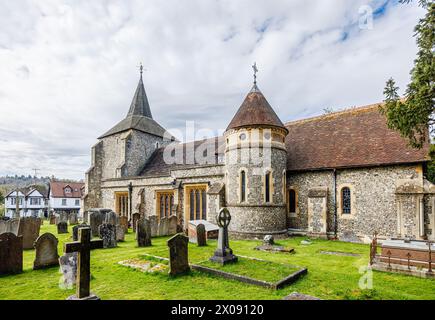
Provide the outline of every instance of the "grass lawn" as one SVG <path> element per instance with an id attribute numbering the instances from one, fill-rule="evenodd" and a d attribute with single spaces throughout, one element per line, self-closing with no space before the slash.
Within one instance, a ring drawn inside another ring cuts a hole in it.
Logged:
<path id="1" fill-rule="evenodd" d="M 302 238 L 293 238 L 279 241 L 281 245 L 295 248 L 295 254 L 266 252 L 253 250 L 262 241 L 230 241 L 231 247 L 236 255 L 255 257 L 274 262 L 299 266 L 308 268 L 308 274 L 293 284 L 279 290 L 272 290 L 225 279 L 195 271 L 187 275 L 173 278 L 161 273 L 145 273 L 117 264 L 122 260 L 139 258 L 145 254 L 168 257 L 167 237 L 153 238 L 153 246 L 145 248 L 137 248 L 134 239 L 134 234 L 130 232 L 126 237 L 126 242 L 119 243 L 117 248 L 93 250 L 91 254 L 91 269 L 92 275 L 91 290 L 104 300 L 118 299 L 280 299 L 291 292 L 295 291 L 325 299 L 435 299 L 435 280 L 431 280 L 402 275 L 373 271 L 373 289 L 361 290 L 358 284 L 362 275 L 359 271 L 360 267 L 367 266 L 369 249 L 368 245 L 320 240 L 314 240 L 310 246 L 299 245 Z M 75 292 L 72 290 L 64 290 L 59 287 L 60 274 L 58 267 L 42 270 L 33 271 L 32 268 L 35 252 L 27 249 L 24 253 L 24 273 L 16 275 L 0 276 L 0 299 L 64 299 Z M 189 259 L 191 263 L 198 263 L 208 259 L 213 254 L 217 241 L 209 241 L 207 247 L 199 247 L 189 243 Z M 55 226 L 45 223 L 40 233 L 51 232 L 59 238 L 59 253 L 62 252 L 63 243 L 70 240 L 71 234 L 56 235 Z M 357 253 L 360 257 L 328 255 L 321 254 L 320 251 L 335 251 Z M 258 270 L 259 275 L 262 271 L 269 272 L 265 270 Z"/>

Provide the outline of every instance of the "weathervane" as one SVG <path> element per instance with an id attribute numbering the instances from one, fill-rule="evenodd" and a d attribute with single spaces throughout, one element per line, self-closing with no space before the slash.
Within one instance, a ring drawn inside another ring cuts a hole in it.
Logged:
<path id="1" fill-rule="evenodd" d="M 256 78 L 257 80 L 257 75 L 256 75 L 258 71 L 258 69 L 256 65 L 256 62 L 254 62 L 254 65 L 253 63 L 252 67 L 254 71 L 254 85 L 258 84 L 257 83 Z"/>
<path id="2" fill-rule="evenodd" d="M 142 79 L 143 70 L 144 70 L 142 63 L 143 62 L 140 62 L 139 69 L 140 71 L 140 75 Z"/>

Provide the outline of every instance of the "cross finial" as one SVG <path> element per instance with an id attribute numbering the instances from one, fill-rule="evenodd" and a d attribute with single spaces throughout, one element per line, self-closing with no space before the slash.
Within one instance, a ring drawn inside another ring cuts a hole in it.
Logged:
<path id="1" fill-rule="evenodd" d="M 140 74 L 141 78 L 143 73 L 143 68 L 142 61 L 139 66 Z"/>
<path id="2" fill-rule="evenodd" d="M 252 66 L 252 67 L 254 71 L 254 85 L 258 84 L 257 83 L 256 79 L 257 77 L 258 68 L 257 67 L 256 62 L 255 61 L 253 65 Z"/>

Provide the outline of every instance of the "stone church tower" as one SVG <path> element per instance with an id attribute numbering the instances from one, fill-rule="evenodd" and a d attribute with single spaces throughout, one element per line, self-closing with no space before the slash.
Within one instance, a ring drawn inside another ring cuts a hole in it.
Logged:
<path id="1" fill-rule="evenodd" d="M 231 213 L 232 219 L 229 227 L 231 232 L 239 237 L 262 236 L 266 234 L 272 234 L 277 235 L 286 233 L 286 173 L 287 153 L 285 145 L 285 139 L 288 131 L 274 111 L 254 81 L 254 85 L 230 123 L 224 135 L 226 144 L 225 153 L 225 173 L 226 197 L 227 206 Z"/>
<path id="2" fill-rule="evenodd" d="M 101 182 L 108 179 L 117 179 L 126 177 L 137 176 L 141 171 L 155 150 L 172 142 L 176 139 L 168 134 L 166 130 L 153 119 L 143 83 L 141 66 L 140 79 L 126 117 L 108 131 L 99 137 L 98 143 L 93 146 L 91 152 L 91 168 L 86 172 L 85 179 L 85 189 L 84 210 L 102 207 L 101 196 Z"/>

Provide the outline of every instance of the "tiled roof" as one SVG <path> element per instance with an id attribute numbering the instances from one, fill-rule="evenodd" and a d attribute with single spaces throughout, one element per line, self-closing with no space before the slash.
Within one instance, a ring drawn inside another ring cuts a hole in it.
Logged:
<path id="1" fill-rule="evenodd" d="M 248 94 L 245 99 L 228 126 L 226 130 L 242 127 L 262 125 L 278 127 L 285 127 L 277 115 L 264 96 L 255 84 L 254 86 Z"/>
<path id="2" fill-rule="evenodd" d="M 50 188 L 51 196 L 57 198 L 81 198 L 83 194 L 83 189 L 84 183 L 80 183 L 62 182 L 53 181 L 51 182 L 50 183 Z M 70 193 L 66 193 L 65 190 L 68 185 L 71 188 L 72 192 Z"/>
<path id="3" fill-rule="evenodd" d="M 324 169 L 329 168 L 361 167 L 368 166 L 422 162 L 428 160 L 429 143 L 425 144 L 421 150 L 411 148 L 405 139 L 397 132 L 389 129 L 386 124 L 386 119 L 379 111 L 379 104 L 356 108 L 312 118 L 285 123 L 289 133 L 286 138 L 286 145 L 288 156 L 287 169 L 291 171 Z"/>

